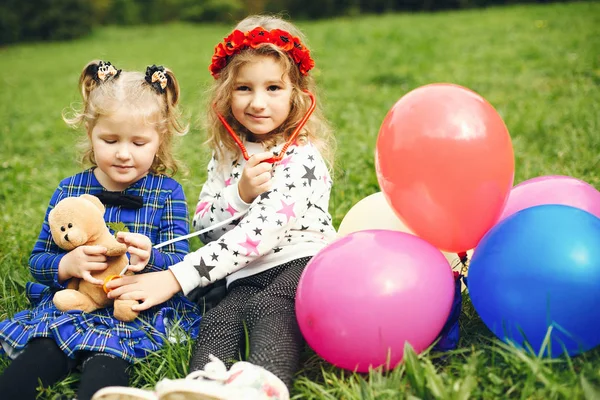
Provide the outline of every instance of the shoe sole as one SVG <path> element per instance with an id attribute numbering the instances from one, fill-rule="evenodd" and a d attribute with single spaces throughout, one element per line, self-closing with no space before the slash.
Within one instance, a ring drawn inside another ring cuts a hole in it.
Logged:
<path id="1" fill-rule="evenodd" d="M 163 392 L 158 396 L 158 400 L 225 400 L 225 397 L 216 395 L 212 395 L 204 393 L 199 393 L 198 391 L 172 390 L 173 391 Z"/>
<path id="2" fill-rule="evenodd" d="M 147 391 L 140 389 L 124 387 L 107 387 L 96 392 L 92 398 L 92 400 L 158 400 L 158 397 L 152 392 Z"/>
<path id="3" fill-rule="evenodd" d="M 223 397 L 219 397 L 209 396 L 202 394 L 187 392 L 174 392 L 172 393 L 164 394 L 159 397 L 159 400 L 223 400 Z"/>

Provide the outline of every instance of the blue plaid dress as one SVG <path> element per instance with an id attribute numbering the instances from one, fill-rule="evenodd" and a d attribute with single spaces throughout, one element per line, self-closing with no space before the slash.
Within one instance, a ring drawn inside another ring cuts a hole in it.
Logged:
<path id="1" fill-rule="evenodd" d="M 77 352 L 88 351 L 108 353 L 131 362 L 161 348 L 164 342 L 173 336 L 175 324 L 196 339 L 200 318 L 198 308 L 180 293 L 164 303 L 140 313 L 138 318 L 131 322 L 122 322 L 113 318 L 113 307 L 107 308 L 88 313 L 80 311 L 61 312 L 53 304 L 53 294 L 67 286 L 58 282 L 58 266 L 65 252 L 53 242 L 48 223 L 48 214 L 58 201 L 67 197 L 98 193 L 104 190 L 93 174 L 93 170 L 89 169 L 62 181 L 52 197 L 45 217 L 41 232 L 29 260 L 31 274 L 39 283 L 29 282 L 26 287 L 28 298 L 34 308 L 17 313 L 11 318 L 0 322 L 0 342 L 11 357 L 23 349 L 31 339 L 38 337 L 51 337 L 70 358 L 75 358 Z M 183 189 L 177 181 L 163 175 L 149 174 L 128 188 L 125 193 L 143 196 L 143 206 L 139 209 L 127 209 L 116 206 L 106 206 L 105 218 L 106 222 L 123 222 L 130 231 L 146 235 L 154 245 L 188 233 L 188 212 Z M 143 272 L 160 271 L 182 260 L 189 250 L 188 240 L 182 240 L 159 249 L 153 249 L 149 262 Z"/>

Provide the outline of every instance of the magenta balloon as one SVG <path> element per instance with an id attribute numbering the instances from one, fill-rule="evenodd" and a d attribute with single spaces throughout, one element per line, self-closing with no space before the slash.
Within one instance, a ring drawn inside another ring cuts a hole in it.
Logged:
<path id="1" fill-rule="evenodd" d="M 452 304 L 454 288 L 453 274 L 447 260 L 437 248 L 420 238 L 403 232 L 384 230 L 366 230 L 352 233 L 334 242 L 314 256 L 307 266 L 300 280 L 296 300 L 296 314 L 302 332 L 309 345 L 324 359 L 339 367 L 364 373 L 371 367 L 385 366 L 393 369 L 402 359 L 405 342 L 409 342 L 418 354 L 431 345 L 439 334 L 448 317 Z"/>
<path id="2" fill-rule="evenodd" d="M 538 205 L 554 204 L 572 206 L 588 212 L 600 218 L 600 192 L 591 185 L 581 180 L 569 176 L 553 175 L 548 176 L 542 176 L 527 180 L 513 187 L 509 195 L 507 203 L 501 216 L 499 221 L 521 210 Z"/>

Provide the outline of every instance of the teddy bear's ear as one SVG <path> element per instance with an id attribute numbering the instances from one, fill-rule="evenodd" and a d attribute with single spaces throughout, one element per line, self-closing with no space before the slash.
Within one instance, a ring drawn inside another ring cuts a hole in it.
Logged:
<path id="1" fill-rule="evenodd" d="M 86 199 L 95 205 L 101 212 L 103 215 L 105 211 L 105 208 L 101 201 L 95 196 L 87 194 L 84 194 L 79 197 Z"/>

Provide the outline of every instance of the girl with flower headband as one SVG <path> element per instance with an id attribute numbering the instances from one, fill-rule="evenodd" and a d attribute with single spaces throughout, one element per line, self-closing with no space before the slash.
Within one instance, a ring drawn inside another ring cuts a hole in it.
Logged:
<path id="1" fill-rule="evenodd" d="M 127 394 L 131 399 L 180 398 L 243 399 L 287 399 L 304 344 L 295 316 L 295 296 L 300 277 L 308 261 L 335 237 L 328 206 L 332 182 L 328 169 L 332 158 L 331 133 L 314 98 L 315 84 L 310 72 L 314 63 L 298 29 L 290 23 L 274 17 L 252 16 L 241 21 L 232 33 L 216 46 L 209 70 L 215 79 L 208 114 L 208 143 L 214 154 L 208 165 L 208 177 L 201 191 L 192 225 L 196 229 L 221 225 L 201 236 L 205 246 L 186 256 L 183 261 L 172 266 L 152 283 L 148 275 L 137 279 L 126 277 L 110 283 L 111 295 L 143 301 L 141 307 L 151 307 L 178 292 L 186 293 L 225 278 L 228 292 L 222 301 L 203 315 L 198 340 L 190 363 L 191 377 L 200 379 L 164 380 L 158 383 L 154 393 L 128 388 L 107 388 L 97 393 L 94 399 L 116 399 Z M 246 344 L 247 360 L 238 362 Z"/>
<path id="2" fill-rule="evenodd" d="M 105 248 L 98 246 L 82 246 L 68 252 L 61 249 L 53 242 L 48 222 L 48 213 L 63 198 L 85 194 L 96 195 L 105 205 L 105 220 L 110 223 L 124 223 L 129 232 L 118 232 L 118 240 L 128 245 L 130 263 L 129 270 L 136 272 L 160 271 L 182 260 L 189 248 L 186 240 L 159 249 L 152 249 L 152 244 L 180 237 L 188 232 L 188 215 L 184 193 L 180 184 L 169 176 L 177 172 L 177 163 L 172 154 L 172 137 L 186 132 L 187 128 L 180 123 L 178 110 L 179 88 L 177 80 L 170 70 L 153 65 L 147 68 L 146 74 L 119 70 L 108 62 L 92 61 L 81 72 L 79 85 L 83 99 L 83 110 L 76 110 L 73 118 L 64 118 L 69 125 L 85 125 L 87 149 L 82 159 L 92 167 L 61 181 L 51 198 L 41 232 L 29 260 L 31 274 L 39 283 L 28 283 L 25 290 L 34 308 L 20 312 L 0 323 L 0 342 L 5 353 L 14 359 L 0 376 L 0 397 L 10 399 L 36 399 L 39 385 L 46 387 L 60 380 L 76 367 L 81 369 L 80 382 L 77 395 L 78 400 L 89 399 L 100 387 L 128 384 L 128 368 L 131 363 L 162 347 L 175 323 L 195 337 L 198 332 L 199 315 L 197 307 L 180 294 L 139 314 L 138 318 L 130 322 L 115 320 L 112 307 L 89 312 L 74 310 L 63 312 L 53 304 L 54 292 L 65 288 L 71 277 L 81 278 L 91 283 L 104 284 L 93 275 L 106 268 Z"/>

